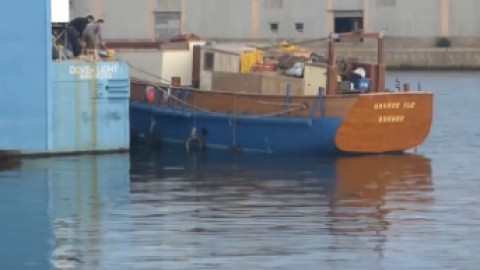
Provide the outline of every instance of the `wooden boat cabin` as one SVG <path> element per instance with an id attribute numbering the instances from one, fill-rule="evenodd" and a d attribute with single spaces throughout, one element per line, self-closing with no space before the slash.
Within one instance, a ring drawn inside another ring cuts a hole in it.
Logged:
<path id="1" fill-rule="evenodd" d="M 257 44 L 208 44 L 200 48 L 199 55 L 199 63 L 194 68 L 199 78 L 199 88 L 203 90 L 209 90 L 239 93 L 285 95 L 288 86 L 291 95 L 317 95 L 320 88 L 329 95 L 342 94 L 350 94 L 370 92 L 381 92 L 384 88 L 385 68 L 383 46 L 383 39 L 379 33 L 360 33 L 334 34 L 328 39 L 327 55 L 319 55 L 293 45 L 287 49 L 281 44 L 277 46 L 268 46 Z M 335 44 L 340 41 L 350 41 L 364 38 L 373 38 L 378 39 L 378 52 L 377 56 L 378 62 L 374 63 L 362 61 L 354 57 L 338 57 L 335 48 Z M 299 75 L 294 74 L 295 65 L 298 65 Z M 326 84 L 330 79 L 331 85 Z"/>

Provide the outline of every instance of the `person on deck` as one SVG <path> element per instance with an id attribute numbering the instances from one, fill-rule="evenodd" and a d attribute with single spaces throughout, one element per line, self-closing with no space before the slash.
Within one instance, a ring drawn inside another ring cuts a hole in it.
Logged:
<path id="1" fill-rule="evenodd" d="M 67 25 L 66 32 L 68 40 L 69 44 L 70 42 L 70 47 L 74 56 L 75 57 L 79 56 L 82 52 L 82 46 L 81 41 L 83 34 L 84 30 L 88 24 L 92 22 L 95 18 L 91 15 L 86 16 L 88 17 L 79 17 L 74 19 Z"/>
<path id="2" fill-rule="evenodd" d="M 87 53 L 92 54 L 93 54 L 95 60 L 99 58 L 99 48 L 106 49 L 105 44 L 102 37 L 102 31 L 101 27 L 104 21 L 104 20 L 100 18 L 100 19 L 97 20 L 88 24 L 85 28 L 83 35 L 85 39 L 86 43 L 86 45 Z"/>

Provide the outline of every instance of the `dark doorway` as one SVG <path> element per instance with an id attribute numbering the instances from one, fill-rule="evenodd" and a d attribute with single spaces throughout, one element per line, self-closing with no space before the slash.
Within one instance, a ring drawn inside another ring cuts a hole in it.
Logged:
<path id="1" fill-rule="evenodd" d="M 354 31 L 363 29 L 363 18 L 361 17 L 336 17 L 335 19 L 334 26 L 335 24 L 335 29 L 334 29 L 336 33 L 341 33 Z"/>
<path id="2" fill-rule="evenodd" d="M 344 10 L 338 11 L 338 10 L 334 12 L 334 31 L 337 33 L 341 33 L 350 32 L 363 29 L 363 10 Z"/>

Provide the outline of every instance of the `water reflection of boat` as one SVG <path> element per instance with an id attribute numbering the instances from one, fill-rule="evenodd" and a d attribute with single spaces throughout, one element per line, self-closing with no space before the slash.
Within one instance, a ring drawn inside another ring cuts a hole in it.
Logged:
<path id="1" fill-rule="evenodd" d="M 201 170 L 212 169 L 212 174 L 224 173 L 229 174 L 253 170 L 258 173 L 267 172 L 271 175 L 281 176 L 288 174 L 308 173 L 319 179 L 336 181 L 335 192 L 342 196 L 349 194 L 350 190 L 356 190 L 372 181 L 380 181 L 386 184 L 407 177 L 418 175 L 430 178 L 431 173 L 430 160 L 420 155 L 407 154 L 326 157 L 272 155 L 260 154 L 234 154 L 218 150 L 209 150 L 204 152 L 186 153 L 182 147 L 165 147 L 158 151 L 151 150 L 146 147 L 133 147 L 131 153 L 132 162 L 136 164 L 132 168 L 132 175 L 142 174 L 146 171 L 168 174 L 168 169 L 179 168 L 183 173 L 188 174 Z M 146 170 L 145 166 L 151 168 Z"/>
<path id="2" fill-rule="evenodd" d="M 390 235 L 395 235 L 393 226 L 406 222 L 413 222 L 416 226 L 428 220 L 422 213 L 432 202 L 432 196 L 430 192 L 433 190 L 430 161 L 422 156 L 416 155 L 389 155 L 385 156 L 373 156 L 357 157 L 353 159 L 339 159 L 336 164 L 337 180 L 330 202 L 329 221 L 328 227 L 331 235 L 337 235 L 328 247 L 333 250 L 352 248 L 362 250 L 372 250 L 362 255 L 375 265 L 376 258 L 380 259 L 384 257 L 385 247 Z"/>
<path id="3" fill-rule="evenodd" d="M 203 153 L 187 154 L 180 150 L 163 149 L 156 152 L 137 151 L 132 149 L 132 177 L 131 187 L 133 208 L 141 211 L 143 216 L 153 216 L 161 214 L 161 218 L 149 220 L 149 225 L 133 225 L 139 229 L 152 231 L 156 228 L 172 228 L 182 223 L 182 229 L 168 229 L 155 233 L 155 237 L 174 244 L 177 249 L 187 248 L 195 250 L 196 256 L 210 257 L 215 253 L 217 259 L 230 256 L 250 256 L 253 252 L 257 255 L 274 256 L 322 252 L 335 258 L 339 250 L 368 257 L 374 265 L 381 257 L 390 233 L 394 233 L 393 225 L 404 221 L 421 222 L 421 212 L 431 204 L 432 182 L 430 160 L 417 154 L 354 156 L 331 158 L 268 155 L 267 159 L 259 155 L 228 155 L 221 151 L 207 151 Z M 152 202 L 163 207 L 151 209 Z M 255 247 L 249 245 L 250 241 L 255 241 Z M 235 248 L 231 248 L 228 243 L 235 243 Z M 411 220 L 413 213 L 417 220 Z M 226 249 L 218 248 L 223 246 L 230 247 Z M 292 243 L 287 239 L 296 239 Z"/>
<path id="4" fill-rule="evenodd" d="M 393 207 L 399 210 L 405 210 L 402 204 L 406 202 L 418 203 L 420 205 L 430 202 L 432 197 L 424 195 L 432 190 L 431 173 L 431 168 L 429 160 L 419 155 L 389 155 L 379 156 L 357 157 L 353 159 L 339 159 L 336 164 L 337 180 L 331 203 L 331 214 L 333 223 L 341 223 L 347 226 L 333 226 L 332 229 L 338 233 L 352 234 L 377 233 L 388 228 L 388 220 L 387 216 Z M 369 227 L 355 226 L 354 223 L 362 219 L 376 220 Z M 392 201 L 396 206 L 391 206 Z"/>
<path id="5" fill-rule="evenodd" d="M 410 154 L 408 155 L 379 155 L 349 158 L 343 158 L 337 159 L 336 165 L 337 181 L 338 182 L 335 194 L 339 200 L 353 196 L 363 200 L 378 200 L 385 196 L 387 191 L 388 186 L 397 184 L 405 189 L 417 189 L 431 184 L 431 168 L 429 160 L 422 156 Z"/>
<path id="6" fill-rule="evenodd" d="M 192 153 L 185 153 L 181 147 L 165 148 L 160 151 L 145 151 L 145 148 L 133 148 L 131 154 L 132 162 L 140 162 L 132 167 L 132 181 L 148 181 L 149 175 L 155 176 L 155 181 L 162 177 L 183 176 L 186 184 L 190 181 L 196 181 L 197 185 L 203 181 L 210 182 L 215 181 L 215 185 L 209 187 L 229 185 L 237 179 L 244 179 L 246 186 L 254 183 L 255 187 L 268 186 L 268 182 L 274 179 L 281 181 L 297 181 L 300 185 L 305 178 L 321 187 L 325 194 L 329 196 L 332 207 L 338 206 L 343 201 L 357 201 L 363 203 L 372 203 L 385 200 L 389 192 L 419 192 L 431 190 L 431 171 L 430 160 L 420 155 L 412 154 L 327 157 L 290 156 L 278 155 L 263 155 L 233 154 L 222 151 L 211 151 Z M 156 162 L 142 162 L 147 159 Z M 421 200 L 421 197 L 415 199 Z"/>

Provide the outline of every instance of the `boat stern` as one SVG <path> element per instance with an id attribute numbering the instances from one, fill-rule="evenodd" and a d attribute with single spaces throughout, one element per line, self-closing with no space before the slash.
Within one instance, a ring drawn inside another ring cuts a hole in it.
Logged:
<path id="1" fill-rule="evenodd" d="M 347 114 L 337 132 L 335 139 L 336 146 L 340 151 L 355 153 L 374 153 L 399 152 L 414 148 L 421 144 L 427 137 L 431 129 L 433 114 L 433 94 L 429 92 L 399 92 L 395 93 L 383 93 L 363 95 L 359 95 L 357 100 Z"/>

